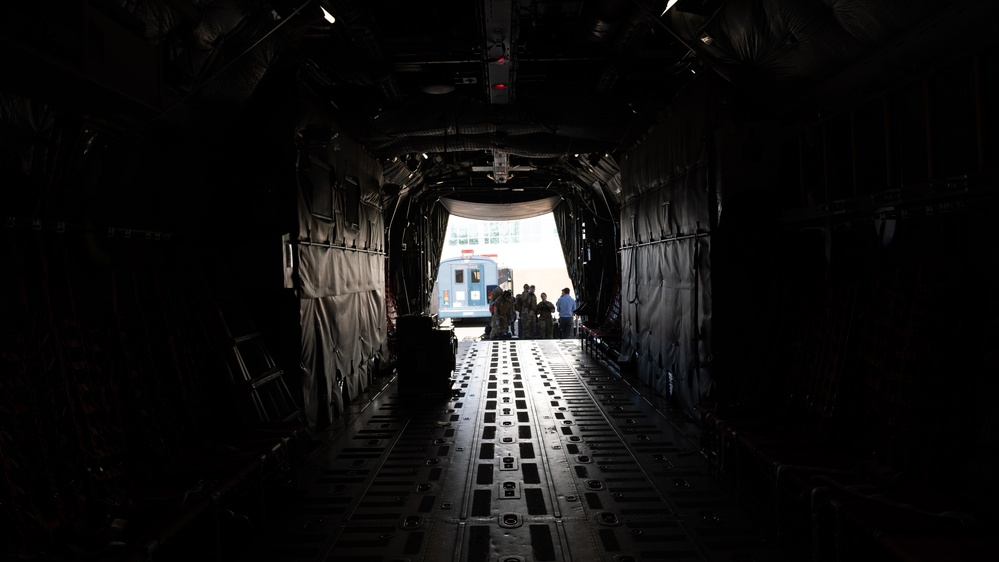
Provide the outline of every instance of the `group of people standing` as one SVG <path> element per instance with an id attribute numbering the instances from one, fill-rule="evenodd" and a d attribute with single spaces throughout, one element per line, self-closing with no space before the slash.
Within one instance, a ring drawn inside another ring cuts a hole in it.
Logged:
<path id="1" fill-rule="evenodd" d="M 554 303 L 548 301 L 546 293 L 542 293 L 538 302 L 535 285 L 524 284 L 523 292 L 514 297 L 511 291 L 496 287 L 491 296 L 491 307 L 492 315 L 488 332 L 491 339 L 497 339 L 513 336 L 512 326 L 517 325 L 517 336 L 521 339 L 541 339 L 564 338 L 572 336 L 572 315 L 575 308 L 575 301 L 569 294 L 569 288 L 563 288 L 561 297 Z"/>

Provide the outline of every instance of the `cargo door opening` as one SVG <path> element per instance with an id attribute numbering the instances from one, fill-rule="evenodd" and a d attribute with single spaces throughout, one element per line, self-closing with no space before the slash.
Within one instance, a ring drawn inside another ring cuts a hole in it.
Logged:
<path id="1" fill-rule="evenodd" d="M 459 332 L 459 338 L 480 336 L 491 315 L 489 311 L 489 297 L 495 286 L 510 291 L 515 295 L 523 291 L 523 285 L 534 285 L 536 298 L 540 301 L 543 292 L 552 303 L 560 296 L 563 288 L 567 287 L 574 294 L 552 212 L 535 217 L 505 221 L 495 221 L 471 219 L 455 215 L 450 215 L 437 276 L 434 303 L 437 309 L 430 311 L 446 323 L 450 321 Z"/>

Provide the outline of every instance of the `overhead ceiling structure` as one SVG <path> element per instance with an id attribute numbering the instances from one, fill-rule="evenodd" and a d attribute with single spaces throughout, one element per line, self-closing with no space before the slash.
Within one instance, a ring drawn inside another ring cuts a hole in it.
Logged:
<path id="1" fill-rule="evenodd" d="M 789 111 L 811 97 L 811 89 L 936 11 L 946 11 L 948 3 L 927 1 L 845 2 L 776 0 L 764 3 L 743 0 L 503 0 L 363 3 L 323 0 L 322 6 L 337 17 L 333 26 L 321 20 L 305 32 L 300 51 L 301 76 L 316 94 L 329 101 L 346 132 L 385 164 L 386 182 L 458 199 L 494 198 L 503 204 L 577 190 L 618 203 L 619 160 L 671 111 L 671 102 L 699 73 L 738 90 L 765 111 Z"/>
<path id="2" fill-rule="evenodd" d="M 88 60 L 86 69 L 150 114 L 133 124 L 133 130 L 164 124 L 202 128 L 230 110 L 251 104 L 262 88 L 283 71 L 291 72 L 329 108 L 346 134 L 383 163 L 390 193 L 405 195 L 413 188 L 452 198 L 493 198 L 504 204 L 576 190 L 618 204 L 620 160 L 671 112 L 671 101 L 698 76 L 728 85 L 765 111 L 777 112 L 806 106 L 817 98 L 816 89 L 840 70 L 885 47 L 918 24 L 968 2 L 917 0 L 853 1 L 807 0 L 468 0 L 354 2 L 343 0 L 273 0 L 256 4 L 232 0 L 125 0 L 90 3 L 61 11 L 29 3 L 7 5 L 6 31 L 25 51 L 10 62 L 7 78 L 28 75 L 59 86 L 44 90 L 67 92 L 65 77 L 79 77 L 79 54 L 51 36 L 79 35 L 79 21 L 110 22 L 94 49 L 129 52 L 131 56 Z M 38 64 L 54 61 L 64 73 L 37 73 Z M 151 72 L 157 51 L 167 53 L 159 74 Z M 934 29 L 927 29 L 925 42 L 933 42 Z"/>
<path id="3" fill-rule="evenodd" d="M 419 183 L 454 198 L 500 197 L 505 202 L 551 196 L 552 190 L 577 189 L 575 178 L 584 186 L 610 181 L 617 173 L 615 158 L 636 143 L 660 117 L 659 112 L 693 75 L 687 70 L 694 61 L 686 45 L 667 29 L 663 20 L 664 2 L 484 0 L 477 2 L 382 2 L 372 5 L 331 1 L 324 5 L 338 17 L 333 28 L 309 31 L 302 52 L 307 84 L 341 111 L 337 118 L 351 136 L 386 163 L 386 181 L 408 186 Z M 419 167 L 391 165 L 416 162 Z"/>

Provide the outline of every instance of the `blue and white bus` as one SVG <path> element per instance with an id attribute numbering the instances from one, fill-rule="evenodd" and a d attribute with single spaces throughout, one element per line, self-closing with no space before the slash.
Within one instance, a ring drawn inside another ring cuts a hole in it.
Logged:
<path id="1" fill-rule="evenodd" d="M 493 288 L 500 284 L 498 278 L 499 268 L 494 258 L 484 256 L 464 254 L 460 257 L 449 258 L 441 261 L 437 278 L 438 294 L 437 313 L 439 318 L 461 319 L 466 318 L 488 318 L 492 315 L 489 310 L 489 297 Z"/>

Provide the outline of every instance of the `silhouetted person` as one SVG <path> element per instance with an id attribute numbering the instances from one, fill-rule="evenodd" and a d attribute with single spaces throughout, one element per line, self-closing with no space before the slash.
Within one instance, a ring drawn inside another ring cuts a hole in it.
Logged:
<path id="1" fill-rule="evenodd" d="M 525 283 L 523 292 L 518 296 L 520 307 L 519 337 L 523 339 L 534 337 L 536 318 L 537 299 L 533 292 L 534 287 Z"/>
<path id="2" fill-rule="evenodd" d="M 514 306 L 518 319 L 517 328 L 516 332 L 518 337 L 522 338 L 525 336 L 524 329 L 524 313 L 523 309 L 525 297 L 529 292 L 529 284 L 523 284 L 523 291 L 516 295 Z"/>
<path id="3" fill-rule="evenodd" d="M 539 338 L 544 339 L 550 339 L 554 337 L 554 324 L 553 315 L 556 311 L 555 305 L 551 302 L 547 300 L 547 294 L 543 292 L 540 295 L 541 299 L 537 307 L 540 330 Z"/>
<path id="4" fill-rule="evenodd" d="M 576 305 L 575 300 L 569 295 L 570 289 L 564 287 L 562 294 L 556 302 L 556 307 L 558 314 L 559 338 L 566 338 L 572 336 L 572 324 L 573 320 L 572 316 Z"/>
<path id="5" fill-rule="evenodd" d="M 538 325 L 538 311 L 537 307 L 538 303 L 537 296 L 535 293 L 536 288 L 534 285 L 530 285 L 528 294 L 525 298 L 524 304 L 524 308 L 529 310 L 528 315 L 526 337 L 533 338 L 538 337 L 539 328 Z"/>
<path id="6" fill-rule="evenodd" d="M 510 331 L 511 325 L 515 316 L 513 309 L 513 299 L 510 291 L 504 291 L 498 286 L 493 292 L 493 299 L 490 336 L 490 339 L 500 339 L 512 337 Z"/>

